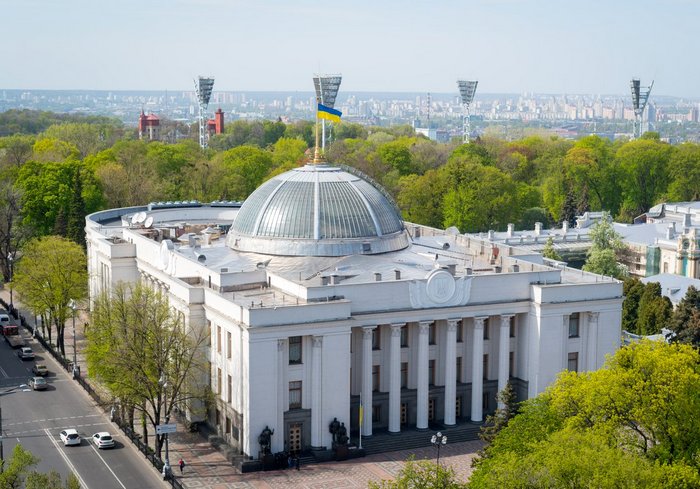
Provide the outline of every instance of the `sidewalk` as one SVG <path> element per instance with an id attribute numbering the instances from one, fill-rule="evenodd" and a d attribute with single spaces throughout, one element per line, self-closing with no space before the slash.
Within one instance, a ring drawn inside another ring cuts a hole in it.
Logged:
<path id="1" fill-rule="evenodd" d="M 409 457 L 413 456 L 417 459 L 434 459 L 437 451 L 432 447 L 379 454 L 343 462 L 331 462 L 303 465 L 299 471 L 292 469 L 242 474 L 199 433 L 190 433 L 178 419 L 178 431 L 169 437 L 169 460 L 175 476 L 184 487 L 196 489 L 248 489 L 291 488 L 314 489 L 339 488 L 367 488 L 368 482 L 394 478 Z M 460 480 L 467 480 L 471 472 L 471 461 L 483 444 L 480 440 L 446 445 L 441 448 L 440 463 L 453 467 Z M 76 329 L 77 359 L 83 376 L 87 376 L 87 367 L 82 353 L 85 342 L 83 327 L 86 315 L 83 311 L 76 318 Z M 73 341 L 72 318 L 70 318 L 65 329 L 66 355 L 71 359 Z M 33 325 L 36 319 L 25 311 L 21 311 L 28 323 Z M 181 457 L 186 463 L 184 473 L 180 474 L 178 462 Z M 0 295 L 9 304 L 9 290 L 2 289 Z M 19 304 L 15 295 L 15 308 Z M 114 432 L 120 432 L 115 424 Z"/>

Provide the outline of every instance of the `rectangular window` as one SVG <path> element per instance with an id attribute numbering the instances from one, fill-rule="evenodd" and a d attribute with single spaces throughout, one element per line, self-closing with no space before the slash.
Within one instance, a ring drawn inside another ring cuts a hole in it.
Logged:
<path id="1" fill-rule="evenodd" d="M 510 325 L 509 336 L 512 338 L 514 338 L 516 334 L 515 329 L 515 316 L 514 316 L 510 318 Z"/>
<path id="2" fill-rule="evenodd" d="M 232 403 L 232 376 L 228 374 L 227 396 L 227 401 L 228 403 Z"/>
<path id="3" fill-rule="evenodd" d="M 217 352 L 220 353 L 222 352 L 222 347 L 221 336 L 222 338 L 221 331 L 221 326 L 217 326 Z"/>
<path id="4" fill-rule="evenodd" d="M 569 316 L 569 338 L 574 338 L 579 337 L 579 313 L 574 313 Z"/>
<path id="5" fill-rule="evenodd" d="M 429 379 L 429 385 L 434 385 L 435 383 L 435 360 L 433 359 L 434 360 L 429 360 L 429 373 L 428 371 Z"/>
<path id="6" fill-rule="evenodd" d="M 489 358 L 488 354 L 484 354 L 483 357 L 483 377 L 484 379 L 488 379 L 488 368 Z"/>
<path id="7" fill-rule="evenodd" d="M 401 365 L 401 388 L 407 388 L 408 380 L 408 362 L 402 362 Z"/>
<path id="8" fill-rule="evenodd" d="M 289 409 L 300 409 L 302 406 L 302 381 L 291 381 L 289 384 Z"/>
<path id="9" fill-rule="evenodd" d="M 373 405 L 372 408 L 372 422 L 375 423 L 380 423 L 381 421 L 381 405 Z"/>
<path id="10" fill-rule="evenodd" d="M 436 344 L 436 323 L 434 322 L 430 324 L 429 329 L 429 344 L 432 345 Z"/>
<path id="11" fill-rule="evenodd" d="M 377 327 L 372 330 L 372 349 L 375 350 L 379 350 L 381 347 L 380 341 L 381 339 L 380 331 L 380 327 Z"/>
<path id="12" fill-rule="evenodd" d="M 463 323 L 461 320 L 457 322 L 456 327 L 456 342 L 460 343 L 463 342 Z"/>
<path id="13" fill-rule="evenodd" d="M 217 368 L 217 393 L 220 397 L 222 393 L 222 372 L 221 368 Z"/>
<path id="14" fill-rule="evenodd" d="M 568 369 L 569 371 L 578 372 L 578 352 L 568 353 Z"/>
<path id="15" fill-rule="evenodd" d="M 375 392 L 379 391 L 380 383 L 380 366 L 378 365 L 373 365 L 372 368 L 372 387 Z"/>
<path id="16" fill-rule="evenodd" d="M 289 337 L 289 364 L 302 364 L 302 336 Z"/>
<path id="17" fill-rule="evenodd" d="M 491 321 L 488 320 L 484 321 L 483 330 L 483 338 L 484 340 L 488 340 L 489 338 L 489 328 L 490 322 Z"/>
<path id="18" fill-rule="evenodd" d="M 456 378 L 457 382 L 461 383 L 462 381 L 462 357 L 457 357 L 456 360 Z"/>
<path id="19" fill-rule="evenodd" d="M 215 422 L 216 426 L 219 426 L 221 423 L 221 413 L 219 409 L 216 409 L 215 414 Z"/>
<path id="20" fill-rule="evenodd" d="M 211 346 L 211 344 L 212 338 L 211 340 L 212 332 L 212 325 L 210 320 L 207 320 L 207 346 Z"/>
<path id="21" fill-rule="evenodd" d="M 515 352 L 510 351 L 512 352 L 509 352 L 509 376 L 511 377 L 515 377 Z"/>
<path id="22" fill-rule="evenodd" d="M 405 348 L 409 346 L 408 341 L 408 325 L 405 325 L 401 327 L 401 334 L 400 339 L 402 349 L 403 348 Z"/>
<path id="23" fill-rule="evenodd" d="M 230 434 L 231 432 L 231 419 L 228 417 L 226 417 L 226 425 L 225 432 L 226 434 Z"/>
<path id="24" fill-rule="evenodd" d="M 230 359 L 232 358 L 232 336 L 231 332 L 227 332 L 227 358 Z"/>

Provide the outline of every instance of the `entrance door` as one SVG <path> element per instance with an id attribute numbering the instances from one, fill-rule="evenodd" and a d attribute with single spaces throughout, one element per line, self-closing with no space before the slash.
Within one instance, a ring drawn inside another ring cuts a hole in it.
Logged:
<path id="1" fill-rule="evenodd" d="M 294 423 L 289 425 L 289 430 L 288 445 L 290 453 L 297 453 L 301 451 L 302 445 L 301 441 L 302 429 L 302 423 Z"/>

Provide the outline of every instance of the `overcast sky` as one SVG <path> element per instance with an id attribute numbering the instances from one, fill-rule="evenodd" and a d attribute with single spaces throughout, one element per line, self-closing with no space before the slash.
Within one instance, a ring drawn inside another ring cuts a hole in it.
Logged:
<path id="1" fill-rule="evenodd" d="M 343 73 L 342 91 L 374 91 L 455 92 L 457 78 L 478 79 L 480 93 L 550 93 L 627 94 L 631 77 L 640 77 L 644 86 L 654 79 L 654 94 L 700 97 L 700 36 L 697 32 L 700 21 L 700 2 L 693 0 L 425 0 L 254 0 L 0 0 L 0 88 L 19 89 L 189 90 L 197 74 L 216 76 L 215 90 L 250 91 L 313 91 L 313 73 Z"/>

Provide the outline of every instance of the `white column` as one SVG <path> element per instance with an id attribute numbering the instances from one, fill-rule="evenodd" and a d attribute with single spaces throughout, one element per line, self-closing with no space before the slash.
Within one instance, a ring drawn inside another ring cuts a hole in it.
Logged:
<path id="1" fill-rule="evenodd" d="M 484 323 L 489 317 L 483 316 L 474 318 L 473 337 L 472 391 L 471 414 L 471 420 L 474 422 L 482 422 L 483 412 L 483 345 Z"/>
<path id="2" fill-rule="evenodd" d="M 502 392 L 506 387 L 509 377 L 509 356 L 510 350 L 509 346 L 510 328 L 510 322 L 513 315 L 501 315 L 501 319 L 499 341 L 499 356 L 498 379 L 498 392 Z M 498 406 L 499 408 L 503 408 L 504 404 L 499 401 Z"/>
<path id="3" fill-rule="evenodd" d="M 323 336 L 312 336 L 312 375 L 311 398 L 311 442 L 312 448 L 322 448 L 324 423 L 322 417 L 322 374 L 323 370 L 322 361 L 322 352 Z"/>
<path id="4" fill-rule="evenodd" d="M 401 345 L 400 340 L 401 334 L 401 330 L 405 323 L 403 324 L 391 324 L 391 331 L 390 356 L 389 410 L 389 432 L 396 433 L 400 432 L 401 383 L 401 373 L 400 369 L 401 365 L 401 358 L 400 351 Z"/>
<path id="5" fill-rule="evenodd" d="M 456 330 L 459 319 L 448 319 L 447 324 L 447 330 L 445 350 L 445 374 L 444 425 L 454 425 L 456 422 L 456 383 L 457 379 L 456 372 Z"/>
<path id="6" fill-rule="evenodd" d="M 428 346 L 429 334 L 429 328 L 433 321 L 421 321 L 419 324 L 419 332 L 417 368 L 417 406 L 416 410 L 417 416 L 416 427 L 419 429 L 428 429 L 428 407 L 429 385 L 428 371 L 429 367 L 429 350 Z"/>
<path id="7" fill-rule="evenodd" d="M 362 381 L 361 390 L 363 411 L 362 430 L 362 436 L 372 436 L 372 343 L 372 334 L 376 326 L 370 327 L 363 327 L 362 372 Z"/>
<path id="8" fill-rule="evenodd" d="M 287 347 L 287 339 L 279 339 L 277 342 L 278 357 L 277 374 L 277 425 L 274 431 L 280 435 L 272 438 L 272 448 L 274 453 L 285 450 L 284 443 L 286 436 L 284 425 L 284 412 L 288 410 L 288 405 L 285 406 L 285 395 L 288 390 L 288 386 L 286 374 L 285 362 L 286 358 L 285 351 Z"/>
<path id="9" fill-rule="evenodd" d="M 599 312 L 588 312 L 588 330 L 587 361 L 586 370 L 593 371 L 598 368 L 597 361 L 597 349 L 598 327 Z"/>

